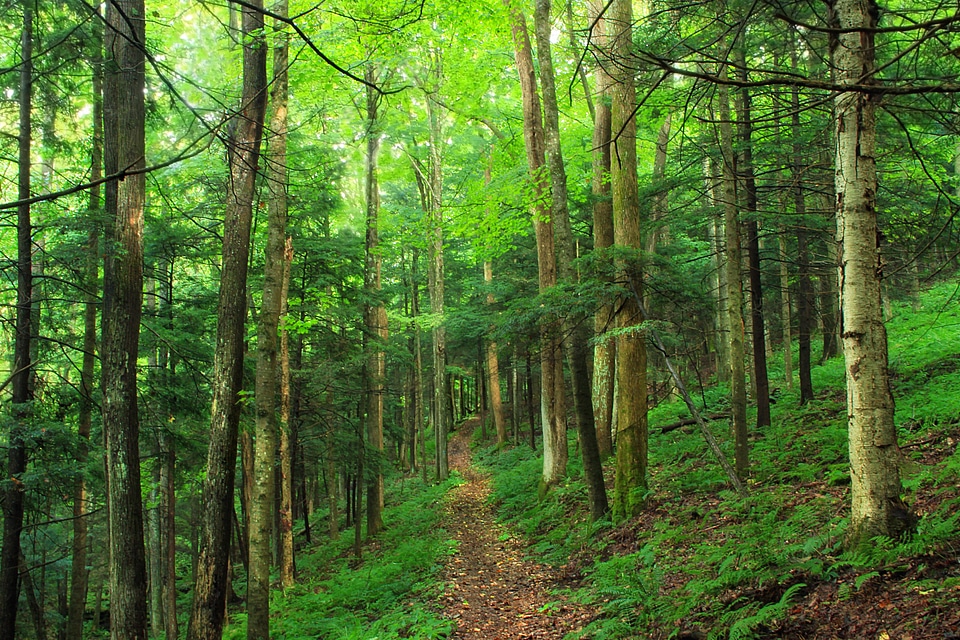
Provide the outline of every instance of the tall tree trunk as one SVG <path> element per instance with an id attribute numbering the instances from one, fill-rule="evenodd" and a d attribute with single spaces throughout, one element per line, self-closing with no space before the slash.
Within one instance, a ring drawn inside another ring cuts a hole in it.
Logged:
<path id="1" fill-rule="evenodd" d="M 799 139 L 800 125 L 800 114 L 799 87 L 791 87 L 791 123 L 794 134 L 793 147 L 793 162 L 791 166 L 794 194 L 794 202 L 798 248 L 798 288 L 797 299 L 798 321 L 798 367 L 800 386 L 800 403 L 804 404 L 813 399 L 813 390 L 811 374 L 811 338 L 813 319 L 813 291 L 811 282 L 809 240 L 807 228 L 805 195 L 803 188 L 803 142 Z M 796 47 L 791 47 L 791 70 L 798 70 Z"/>
<path id="2" fill-rule="evenodd" d="M 551 201 L 549 179 L 546 168 L 544 132 L 541 116 L 531 47 L 525 20 L 520 11 L 512 10 L 513 16 L 512 27 L 516 64 L 520 80 L 523 104 L 524 136 L 530 178 L 534 189 L 533 217 L 537 248 L 539 289 L 541 294 L 557 284 L 554 232 L 549 205 Z M 543 488 L 548 488 L 558 483 L 565 474 L 567 463 L 566 417 L 560 345 L 560 328 L 555 320 L 543 320 L 540 328 L 541 348 L 541 402 L 542 430 L 544 439 Z"/>
<path id="3" fill-rule="evenodd" d="M 747 219 L 746 223 L 752 333 L 752 348 L 755 396 L 757 404 L 757 427 L 770 426 L 770 399 L 767 368 L 760 257 L 759 224 L 757 220 L 757 194 L 752 155 L 752 116 L 750 91 L 745 85 L 748 80 L 744 44 L 736 48 L 738 76 L 740 81 L 744 83 L 740 90 L 738 105 L 738 131 L 741 142 L 741 162 L 738 168 L 744 187 L 744 201 Z"/>
<path id="4" fill-rule="evenodd" d="M 568 211 L 566 176 L 560 140 L 559 111 L 557 101 L 550 40 L 551 34 L 551 0 L 535 0 L 535 31 L 540 69 L 540 83 L 543 95 L 544 131 L 544 143 L 550 178 L 552 207 L 551 214 L 556 242 L 556 260 L 559 282 L 572 286 L 577 283 L 577 274 L 574 268 L 575 248 Z M 563 347 L 569 366 L 575 413 L 592 518 L 597 520 L 605 516 L 609 510 L 604 482 L 593 411 L 591 381 L 587 362 L 589 337 L 586 330 L 587 326 L 581 314 L 567 313 L 562 323 Z M 558 394 L 564 393 L 562 367 L 559 372 Z M 556 444 L 558 449 L 567 447 L 565 428 L 562 437 Z"/>
<path id="5" fill-rule="evenodd" d="M 733 134 L 727 85 L 720 84 L 718 90 L 721 148 L 723 156 L 723 194 L 725 253 L 725 269 L 727 285 L 727 313 L 729 320 L 729 335 L 731 406 L 731 427 L 735 442 L 735 467 L 740 478 L 744 479 L 748 473 L 749 457 L 746 415 L 746 386 L 744 360 L 744 325 L 742 311 L 743 301 L 741 271 L 740 224 L 737 206 L 735 158 L 733 152 Z M 726 67 L 721 76 L 726 77 Z"/>
<path id="6" fill-rule="evenodd" d="M 137 366 L 143 283 L 143 240 L 145 177 L 143 173 L 134 173 L 106 184 L 107 239 L 104 274 L 102 361 L 102 413 L 106 444 L 108 490 L 107 499 L 110 539 L 110 577 L 111 637 L 115 639 L 136 640 L 147 636 L 146 575 L 139 456 L 139 426 L 137 404 Z M 144 0 L 121 0 L 107 4 L 106 50 L 114 55 L 104 76 L 105 168 L 108 175 L 121 171 L 141 171 L 145 166 L 144 54 L 145 38 Z"/>
<path id="7" fill-rule="evenodd" d="M 422 373 L 423 369 L 421 341 L 421 332 L 417 320 L 420 314 L 419 281 L 419 267 L 420 253 L 418 248 L 414 247 L 412 252 L 411 279 L 411 315 L 413 319 L 413 380 L 415 409 L 414 414 L 414 429 L 419 435 L 419 448 L 421 455 L 421 477 L 423 482 L 427 483 L 426 432 L 423 417 L 424 399 Z"/>
<path id="8" fill-rule="evenodd" d="M 778 248 L 780 264 L 779 271 L 780 279 L 782 335 L 784 375 L 785 383 L 788 390 L 793 388 L 792 331 L 791 304 L 789 286 L 789 277 L 786 232 L 786 227 L 781 226 L 778 241 Z"/>
<path id="9" fill-rule="evenodd" d="M 707 230 L 711 253 L 711 264 L 713 271 L 713 290 L 715 295 L 716 313 L 714 320 L 716 363 L 716 377 L 718 382 L 728 382 L 730 378 L 729 329 L 729 317 L 727 312 L 728 294 L 726 271 L 726 262 L 723 250 L 723 209 L 719 206 L 721 200 L 720 185 L 714 164 L 708 156 L 704 161 L 704 173 L 705 189 L 710 215 Z M 715 118 L 711 112 L 711 120 Z M 716 140 L 719 144 L 719 135 Z"/>
<path id="10" fill-rule="evenodd" d="M 609 101 L 611 79 L 601 64 L 596 70 L 596 85 L 599 98 L 596 102 L 593 135 L 592 173 L 593 221 L 594 249 L 599 252 L 612 247 L 614 239 L 612 202 L 610 193 L 611 145 L 611 111 Z M 603 460 L 613 453 L 612 430 L 615 380 L 616 340 L 602 336 L 614 327 L 614 314 L 612 302 L 603 301 L 597 311 L 594 320 L 595 333 L 598 337 L 594 350 L 592 390 L 593 406 L 599 453 Z M 592 0 L 589 11 L 593 29 L 592 38 L 601 51 L 607 50 L 606 20 L 602 16 L 605 4 L 597 0 Z"/>
<path id="11" fill-rule="evenodd" d="M 95 355 L 97 344 L 97 322 L 99 271 L 99 246 L 101 195 L 100 186 L 95 184 L 90 190 L 88 204 L 89 227 L 84 282 L 84 336 L 80 386 L 81 390 L 81 402 L 78 423 L 79 446 L 77 464 L 82 468 L 86 466 L 93 413 L 95 405 L 93 400 Z M 81 473 L 74 488 L 72 561 L 70 585 L 70 598 L 66 630 L 67 640 L 81 640 L 89 576 L 87 568 L 88 536 L 88 522 L 87 487 L 85 477 Z M 98 18 L 94 22 L 96 47 L 91 61 L 93 91 L 91 167 L 90 180 L 95 183 L 102 177 L 103 148 L 102 93 L 103 74 L 102 63 L 102 24 Z"/>
<path id="12" fill-rule="evenodd" d="M 268 204 L 267 241 L 264 253 L 264 276 L 261 308 L 258 315 L 255 396 L 254 487 L 250 509 L 248 582 L 247 593 L 247 636 L 249 640 L 265 640 L 269 639 L 270 601 L 270 569 L 272 557 L 272 533 L 275 516 L 278 512 L 276 501 L 276 469 L 278 436 L 277 407 L 279 360 L 278 332 L 283 299 L 287 213 L 287 161 L 286 146 L 288 74 L 287 47 L 283 24 L 277 21 L 277 41 L 274 45 L 273 74 L 270 99 L 270 131 L 272 135 L 267 153 L 266 178 L 269 195 Z M 272 9 L 282 18 L 287 12 L 287 0 L 279 0 Z"/>
<path id="13" fill-rule="evenodd" d="M 617 338 L 616 386 L 617 440 L 615 495 L 613 510 L 615 518 L 629 518 L 635 516 L 645 504 L 647 483 L 647 358 L 644 334 L 637 328 L 641 321 L 638 299 L 642 294 L 642 276 L 639 263 L 641 244 L 636 145 L 636 89 L 632 66 L 629 61 L 633 54 L 632 35 L 633 12 L 630 0 L 613 0 L 609 22 L 612 63 L 616 65 L 617 82 L 612 89 L 611 122 L 614 142 L 611 152 L 611 178 L 614 224 L 614 245 L 637 253 L 636 259 L 617 261 L 617 278 L 627 289 L 617 310 L 617 328 L 622 331 Z"/>
<path id="14" fill-rule="evenodd" d="M 31 360 L 32 270 L 32 229 L 30 204 L 22 203 L 18 206 L 17 229 L 17 298 L 12 389 L 13 418 L 8 436 L 6 475 L 8 479 L 2 502 L 3 514 L 3 538 L 0 553 L 0 640 L 14 640 L 16 633 L 16 621 L 20 589 L 21 535 L 24 517 L 24 485 L 19 477 L 26 471 L 27 451 L 24 435 L 30 414 L 29 403 L 32 399 L 31 379 L 34 364 Z M 21 201 L 31 198 L 31 123 L 33 78 L 32 49 L 33 2 L 24 2 L 21 38 L 21 51 L 18 197 Z"/>
<path id="15" fill-rule="evenodd" d="M 236 116 L 235 135 L 227 142 L 230 173 L 226 198 L 220 290 L 217 315 L 217 340 L 214 358 L 212 410 L 206 477 L 203 486 L 201 535 L 193 602 L 187 636 L 189 640 L 219 640 L 222 634 L 227 583 L 227 569 L 233 500 L 237 436 L 240 413 L 239 392 L 242 386 L 244 324 L 246 317 L 246 287 L 253 200 L 266 103 L 266 47 L 263 36 L 262 2 L 254 0 L 243 11 L 244 48 L 243 53 L 243 86 L 240 111 Z"/>
<path id="16" fill-rule="evenodd" d="M 296 443 L 291 433 L 291 372 L 289 348 L 289 332 L 284 325 L 280 337 L 280 442 L 279 447 L 280 469 L 280 495 L 279 516 L 280 556 L 279 560 L 281 583 L 284 589 L 292 587 L 295 580 L 295 566 L 293 524 L 293 453 Z M 287 318 L 288 310 L 288 299 L 293 257 L 292 239 L 288 235 L 285 246 L 282 287 L 281 294 L 281 319 Z"/>
<path id="17" fill-rule="evenodd" d="M 380 467 L 384 450 L 383 424 L 385 376 L 385 345 L 387 338 L 387 319 L 385 307 L 379 299 L 381 295 L 381 269 L 382 259 L 379 247 L 378 221 L 380 204 L 379 196 L 378 159 L 380 144 L 380 129 L 378 111 L 380 96 L 372 85 L 377 81 L 375 71 L 371 63 L 366 70 L 365 78 L 369 84 L 366 89 L 367 145 L 365 190 L 366 212 L 366 232 L 364 288 L 368 299 L 365 309 L 365 343 L 367 351 L 366 366 L 366 421 L 368 445 L 376 454 L 369 467 L 371 475 L 367 489 L 367 535 L 372 538 L 383 529 L 382 513 L 384 505 L 384 479 Z"/>
<path id="18" fill-rule="evenodd" d="M 842 246 L 840 273 L 843 320 L 843 343 L 846 368 L 849 447 L 851 478 L 852 510 L 846 543 L 851 549 L 863 546 L 879 535 L 897 537 L 914 528 L 917 519 L 901 498 L 900 457 L 894 420 L 894 403 L 890 388 L 886 334 L 881 307 L 882 262 L 878 243 L 876 149 L 876 107 L 880 96 L 865 90 L 850 89 L 836 96 L 836 180 L 838 236 Z M 836 0 L 834 7 L 841 32 L 832 56 L 840 85 L 877 85 L 874 44 L 878 8 L 874 0 Z"/>
<path id="19" fill-rule="evenodd" d="M 487 390 L 497 436 L 497 442 L 500 447 L 508 442 L 508 435 L 503 410 L 499 374 L 498 344 L 492 340 L 488 340 L 486 344 L 486 357 Z M 483 263 L 484 281 L 488 288 L 492 288 L 493 277 L 492 262 L 488 260 Z M 492 305 L 496 302 L 492 291 L 488 291 L 486 298 L 487 305 Z"/>
<path id="20" fill-rule="evenodd" d="M 431 411 L 436 447 L 435 471 L 437 479 L 444 480 L 449 476 L 448 450 L 447 446 L 453 415 L 452 399 L 448 389 L 446 366 L 446 329 L 442 319 L 444 311 L 444 275 L 441 138 L 441 123 L 433 99 L 428 97 L 427 104 L 429 128 L 430 154 L 425 173 L 421 164 L 413 163 L 426 221 L 428 264 L 428 290 L 432 314 L 441 319 L 432 327 L 433 390 L 431 404 Z M 439 78 L 440 70 L 440 53 L 430 53 L 435 68 L 434 72 Z"/>

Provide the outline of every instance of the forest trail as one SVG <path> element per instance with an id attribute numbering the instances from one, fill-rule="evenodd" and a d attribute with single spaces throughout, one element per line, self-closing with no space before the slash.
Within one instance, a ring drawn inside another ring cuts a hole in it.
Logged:
<path id="1" fill-rule="evenodd" d="M 458 542 L 458 552 L 450 558 L 444 573 L 446 587 L 443 599 L 445 617 L 454 620 L 458 626 L 450 638 L 484 640 L 560 639 L 566 634 L 581 629 L 595 614 L 591 611 L 548 592 L 557 581 L 557 573 L 548 567 L 525 559 L 523 545 L 495 520 L 494 513 L 487 500 L 490 493 L 490 480 L 471 464 L 470 441 L 477 419 L 464 424 L 452 435 L 449 445 L 450 467 L 461 474 L 467 482 L 453 490 L 447 502 L 444 526 Z"/>

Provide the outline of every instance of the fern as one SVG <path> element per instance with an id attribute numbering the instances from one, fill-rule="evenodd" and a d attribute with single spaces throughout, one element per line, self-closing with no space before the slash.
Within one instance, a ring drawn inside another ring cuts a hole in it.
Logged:
<path id="1" fill-rule="evenodd" d="M 757 637 L 756 629 L 784 616 L 787 612 L 802 589 L 806 587 L 806 583 L 797 583 L 788 588 L 777 603 L 771 603 L 761 608 L 755 613 L 739 620 L 731 626 L 729 634 L 730 640 L 751 640 Z"/>

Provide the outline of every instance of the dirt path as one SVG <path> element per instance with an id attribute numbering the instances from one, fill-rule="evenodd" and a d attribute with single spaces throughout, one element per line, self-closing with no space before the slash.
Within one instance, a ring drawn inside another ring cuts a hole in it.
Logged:
<path id="1" fill-rule="evenodd" d="M 453 491 L 446 507 L 445 528 L 459 541 L 459 550 L 449 561 L 445 573 L 444 615 L 458 623 L 452 638 L 492 640 L 560 639 L 567 633 L 581 629 L 593 615 L 589 610 L 565 601 L 547 592 L 556 582 L 556 574 L 549 567 L 525 560 L 522 545 L 494 520 L 494 515 L 486 500 L 490 492 L 489 479 L 473 468 L 470 461 L 469 440 L 473 430 L 468 422 L 451 437 L 449 452 L 451 468 L 459 471 L 468 482 Z"/>

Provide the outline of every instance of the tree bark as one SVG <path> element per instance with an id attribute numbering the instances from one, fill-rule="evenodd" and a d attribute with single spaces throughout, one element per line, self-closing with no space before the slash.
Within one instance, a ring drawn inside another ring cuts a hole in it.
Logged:
<path id="1" fill-rule="evenodd" d="M 508 442 L 508 435 L 503 410 L 499 374 L 499 368 L 498 347 L 496 341 L 488 340 L 486 344 L 486 360 L 487 390 L 497 436 L 497 442 L 500 447 Z M 483 263 L 484 281 L 488 288 L 492 287 L 493 277 L 492 262 L 488 260 Z M 486 298 L 487 304 L 492 306 L 495 302 L 493 293 L 488 291 Z"/>
<path id="2" fill-rule="evenodd" d="M 366 86 L 367 145 L 365 190 L 366 212 L 365 279 L 364 287 L 368 301 L 365 308 L 366 382 L 366 420 L 368 445 L 376 454 L 369 467 L 371 477 L 367 490 L 367 535 L 372 538 L 383 529 L 384 482 L 381 466 L 384 450 L 383 420 L 384 403 L 385 353 L 384 349 L 387 338 L 387 319 L 385 307 L 379 299 L 381 295 L 381 269 L 382 259 L 379 246 L 378 219 L 380 206 L 378 172 L 378 158 L 380 147 L 380 132 L 378 114 L 380 96 L 372 86 Z M 367 68 L 365 78 L 371 85 L 376 82 L 376 75 L 371 63 Z"/>
<path id="3" fill-rule="evenodd" d="M 279 361 L 279 322 L 283 304 L 287 215 L 287 160 L 286 147 L 288 74 L 287 47 L 282 22 L 275 25 L 279 31 L 273 52 L 273 76 L 270 99 L 270 127 L 271 137 L 266 158 L 266 178 L 269 196 L 268 202 L 267 241 L 264 253 L 264 276 L 261 309 L 258 315 L 255 396 L 255 414 L 254 485 L 250 512 L 247 605 L 247 640 L 268 640 L 270 613 L 270 574 L 274 517 L 277 512 L 276 471 L 278 436 L 277 406 Z M 287 14 L 287 0 L 279 0 L 272 9 L 281 17 Z"/>
<path id="4" fill-rule="evenodd" d="M 551 31 L 551 0 L 535 0 L 535 30 L 540 70 L 540 80 L 543 96 L 544 130 L 544 143 L 550 178 L 552 205 L 551 210 L 556 242 L 556 260 L 559 282 L 574 286 L 578 278 L 574 268 L 575 248 L 568 211 L 566 176 L 560 140 L 559 111 L 557 101 L 550 41 Z M 581 314 L 567 312 L 563 321 L 563 348 L 568 361 L 575 412 L 592 519 L 599 520 L 609 512 L 594 418 L 591 384 L 587 361 L 589 337 L 587 333 L 585 319 Z M 567 448 L 565 428 L 561 438 L 556 447 Z M 559 393 L 563 393 L 563 384 L 558 384 Z M 563 378 L 561 368 L 560 375 L 561 383 Z"/>
<path id="5" fill-rule="evenodd" d="M 13 417 L 8 436 L 6 476 L 9 480 L 2 499 L 3 519 L 3 538 L 0 553 L 0 640 L 14 640 L 16 633 L 16 622 L 20 591 L 21 535 L 24 517 L 24 485 L 19 477 L 26 472 L 27 448 L 24 439 L 27 422 L 30 416 L 29 403 L 32 399 L 33 362 L 31 356 L 32 330 L 32 236 L 31 209 L 29 204 L 19 204 L 17 218 L 17 297 L 12 388 Z M 33 38 L 32 32 L 33 12 L 32 3 L 24 3 L 21 39 L 21 61 L 19 110 L 19 153 L 18 198 L 22 201 L 31 196 L 31 125 L 33 78 L 32 50 Z"/>
<path id="6" fill-rule="evenodd" d="M 136 172 L 120 181 L 106 183 L 107 242 L 104 271 L 102 362 L 102 413 L 106 444 L 108 489 L 107 500 L 111 551 L 110 592 L 112 638 L 130 640 L 145 638 L 147 634 L 146 572 L 140 474 L 139 429 L 137 402 L 137 366 L 143 283 L 143 240 L 145 175 Z M 114 55 L 104 78 L 105 171 L 108 175 L 124 169 L 140 170 L 145 167 L 144 49 L 145 43 L 145 20 L 143 0 L 123 0 L 107 4 L 106 50 Z"/>
<path id="7" fill-rule="evenodd" d="M 794 208 L 798 249 L 798 285 L 797 300 L 798 322 L 798 368 L 800 387 L 800 401 L 801 405 L 813 399 L 813 390 L 811 374 L 811 346 L 813 294 L 810 269 L 809 235 L 807 230 L 805 194 L 803 188 L 803 142 L 799 139 L 800 125 L 799 114 L 800 110 L 799 87 L 791 87 L 791 123 L 794 134 L 793 147 L 793 162 L 791 167 L 794 190 Z M 791 47 L 791 69 L 796 72 L 798 68 L 796 47 Z"/>
<path id="8" fill-rule="evenodd" d="M 78 423 L 79 446 L 77 464 L 82 468 L 86 466 L 94 406 L 93 393 L 95 361 L 99 278 L 99 245 L 101 198 L 100 185 L 91 187 L 88 203 L 89 224 L 84 289 L 84 336 L 80 386 L 81 390 L 81 402 Z M 88 504 L 86 478 L 82 473 L 75 484 L 73 506 L 73 537 L 69 608 L 66 629 L 66 639 L 81 640 L 89 574 L 87 569 L 88 533 Z M 95 46 L 91 62 L 93 91 L 91 167 L 90 181 L 95 183 L 102 177 L 103 148 L 102 93 L 103 74 L 101 46 Z M 95 42 L 102 43 L 102 23 L 97 19 L 94 23 L 96 31 Z"/>
<path id="9" fill-rule="evenodd" d="M 877 220 L 876 111 L 879 94 L 851 89 L 836 96 L 836 180 L 838 236 L 842 249 L 840 269 L 844 352 L 846 369 L 848 425 L 852 504 L 851 520 L 845 541 L 850 549 L 868 544 L 877 535 L 898 537 L 914 528 L 917 519 L 901 498 L 900 454 L 894 421 L 894 404 L 889 381 L 886 331 L 883 320 L 881 301 L 882 264 Z M 878 11 L 875 0 L 836 0 L 834 7 L 841 32 L 832 55 L 839 83 L 843 85 L 877 85 L 874 42 Z"/>
<path id="10" fill-rule="evenodd" d="M 749 464 L 749 456 L 746 414 L 746 392 L 744 358 L 744 324 L 742 312 L 743 301 L 741 272 L 740 223 L 737 206 L 735 158 L 733 152 L 733 134 L 727 85 L 720 84 L 718 90 L 721 148 L 723 159 L 723 194 L 725 253 L 725 270 L 727 285 L 727 310 L 729 329 L 730 378 L 731 398 L 731 427 L 735 443 L 735 468 L 741 480 L 747 476 Z M 725 67 L 721 76 L 726 77 Z"/>
<path id="11" fill-rule="evenodd" d="M 530 42 L 525 20 L 522 13 L 512 9 L 512 29 L 516 64 L 521 86 L 523 107 L 524 137 L 530 178 L 534 188 L 533 218 L 537 248 L 539 290 L 542 294 L 557 283 L 554 231 L 550 216 L 550 186 L 546 169 L 544 133 Z M 568 454 L 566 436 L 566 417 L 558 323 L 554 320 L 542 319 L 540 330 L 541 354 L 541 411 L 544 442 L 544 458 L 541 490 L 557 484 L 566 472 Z"/>
<path id="12" fill-rule="evenodd" d="M 635 103 L 636 87 L 631 63 L 633 10 L 629 0 L 613 0 L 609 19 L 611 64 L 616 65 L 616 84 L 612 87 L 611 127 L 613 134 L 613 147 L 611 151 L 611 185 L 614 222 L 614 245 L 636 253 L 635 259 L 617 261 L 617 279 L 629 290 L 620 298 L 616 326 L 621 332 L 616 339 L 616 407 L 617 441 L 615 495 L 613 509 L 615 518 L 631 518 L 639 513 L 646 501 L 647 483 L 647 356 L 644 336 L 637 326 L 641 323 L 638 301 L 642 296 L 642 276 L 639 263 L 639 253 L 641 249 L 640 216 L 637 171 Z"/>
<path id="13" fill-rule="evenodd" d="M 752 347 L 755 398 L 757 403 L 757 427 L 770 426 L 770 398 L 766 356 L 765 331 L 761 277 L 759 226 L 757 219 L 757 193 L 752 154 L 752 115 L 750 91 L 744 86 L 740 88 L 738 106 L 738 131 L 741 142 L 741 162 L 738 168 L 744 187 L 744 202 L 747 219 L 746 224 L 752 334 Z M 744 44 L 737 47 L 737 64 L 739 81 L 746 83 L 748 79 Z"/>
<path id="14" fill-rule="evenodd" d="M 609 100 L 611 80 L 601 64 L 596 70 L 596 85 L 599 98 L 596 102 L 593 135 L 592 175 L 593 219 L 594 250 L 600 252 L 611 247 L 614 239 L 613 222 L 613 211 L 610 191 L 611 149 L 611 113 Z M 612 430 L 615 380 L 616 340 L 602 336 L 614 327 L 614 307 L 610 301 L 603 301 L 597 311 L 594 320 L 594 329 L 598 339 L 595 345 L 592 387 L 593 407 L 599 452 L 602 459 L 608 458 L 613 452 Z M 594 26 L 592 38 L 601 51 L 607 51 L 606 19 L 602 17 L 604 3 L 594 0 L 590 5 L 591 22 Z"/>
<path id="15" fill-rule="evenodd" d="M 291 372 L 289 348 L 289 332 L 284 325 L 280 337 L 280 442 L 279 447 L 280 469 L 280 490 L 279 523 L 280 548 L 279 559 L 281 583 L 284 589 L 292 587 L 295 580 L 295 563 L 293 529 L 293 451 L 297 443 L 291 434 Z M 288 313 L 288 298 L 293 256 L 292 238 L 288 236 L 285 244 L 283 274 L 281 297 L 281 319 L 285 319 Z M 334 507 L 334 517 L 337 511 Z"/>
<path id="16" fill-rule="evenodd" d="M 253 201 L 266 104 L 266 48 L 263 36 L 262 2 L 254 0 L 243 11 L 244 48 L 243 53 L 243 86 L 240 111 L 237 115 L 235 133 L 228 143 L 230 177 L 226 197 L 220 291 L 217 315 L 217 338 L 214 359 L 210 441 L 207 460 L 207 472 L 203 487 L 201 535 L 193 602 L 187 636 L 189 640 L 219 640 L 223 631 L 229 548 L 240 403 L 239 392 L 242 386 L 244 322 L 246 318 L 246 286 Z"/>

